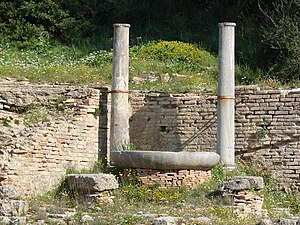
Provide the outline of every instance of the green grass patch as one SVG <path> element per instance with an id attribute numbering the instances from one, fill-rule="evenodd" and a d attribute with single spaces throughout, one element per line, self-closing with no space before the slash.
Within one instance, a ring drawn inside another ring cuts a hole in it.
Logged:
<path id="1" fill-rule="evenodd" d="M 217 63 L 216 58 L 209 53 L 194 45 L 186 43 L 173 41 L 160 41 L 156 42 L 151 42 L 147 44 L 137 45 L 130 48 L 130 89 L 135 89 L 166 92 L 203 92 L 207 90 L 216 90 L 216 85 Z M 85 51 L 60 45 L 51 45 L 42 50 L 38 49 L 20 49 L 8 44 L 0 44 L 0 49 L 3 54 L 0 57 L 0 77 L 15 77 L 19 80 L 29 79 L 32 82 L 53 82 L 80 84 L 111 84 L 113 54 L 111 50 L 97 50 Z M 142 83 L 134 83 L 134 77 L 146 78 Z M 169 79 L 165 80 L 160 77 L 165 74 L 169 74 Z M 154 80 L 148 79 L 149 75 L 154 75 Z"/>
<path id="2" fill-rule="evenodd" d="M 131 46 L 130 51 L 129 84 L 129 89 L 136 90 L 157 91 L 169 93 L 199 92 L 197 93 L 209 92 L 216 93 L 217 89 L 217 57 L 204 50 L 198 45 L 176 41 L 156 41 Z M 0 60 L 0 77 L 14 77 L 21 81 L 27 79 L 32 82 L 65 83 L 78 84 L 111 85 L 113 53 L 112 50 L 95 50 L 95 48 L 83 48 L 69 47 L 56 43 L 43 48 L 23 49 L 19 49 L 8 43 L 1 43 L 0 48 L 1 53 Z M 300 81 L 295 80 L 289 83 L 284 84 L 268 75 L 264 74 L 262 70 L 254 70 L 246 65 L 236 65 L 236 84 L 259 84 L 262 86 L 279 87 L 285 85 L 285 87 L 300 87 Z"/>

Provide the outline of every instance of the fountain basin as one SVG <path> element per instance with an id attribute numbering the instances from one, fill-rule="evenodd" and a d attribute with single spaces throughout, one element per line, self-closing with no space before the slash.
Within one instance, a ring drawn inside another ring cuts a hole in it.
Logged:
<path id="1" fill-rule="evenodd" d="M 122 151 L 118 152 L 110 152 L 110 159 L 111 165 L 122 168 L 129 168 L 152 169 L 156 169 L 160 170 L 171 169 L 186 170 L 184 169 L 199 170 L 209 170 L 219 162 L 220 157 L 217 153 L 213 152 L 177 152 L 155 151 Z"/>

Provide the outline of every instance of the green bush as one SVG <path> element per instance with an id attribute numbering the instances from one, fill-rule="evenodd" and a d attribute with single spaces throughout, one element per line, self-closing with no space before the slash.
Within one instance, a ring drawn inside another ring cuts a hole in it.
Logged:
<path id="1" fill-rule="evenodd" d="M 53 37 L 63 40 L 71 40 L 79 37 L 85 24 L 85 23 L 71 16 L 66 8 L 63 7 L 60 1 L 56 0 L 45 0 L 41 1 L 35 0 L 30 0 L 22 1 L 5 1 L 0 3 L 0 27 L 2 31 L 2 36 L 8 40 L 6 41 L 12 41 L 17 43 L 21 47 L 34 47 L 47 45 Z"/>
<path id="2" fill-rule="evenodd" d="M 199 48 L 195 45 L 178 41 L 159 41 L 157 42 L 151 42 L 145 45 L 141 45 L 136 47 L 132 49 L 132 52 L 137 54 L 140 58 L 147 59 L 157 60 L 168 63 L 170 67 L 176 67 L 182 71 L 196 71 L 200 72 L 204 70 L 215 70 L 217 65 L 216 58 L 206 51 Z"/>

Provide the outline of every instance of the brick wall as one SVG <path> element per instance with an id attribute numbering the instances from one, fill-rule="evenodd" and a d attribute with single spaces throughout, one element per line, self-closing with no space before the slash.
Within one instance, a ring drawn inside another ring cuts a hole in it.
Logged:
<path id="1" fill-rule="evenodd" d="M 216 96 L 209 96 L 193 94 L 178 94 L 142 93 L 132 92 L 131 99 L 132 115 L 130 119 L 130 137 L 138 149 L 153 150 L 178 151 L 214 151 L 216 147 Z"/>
<path id="2" fill-rule="evenodd" d="M 157 183 L 161 187 L 179 187 L 184 186 L 188 188 L 196 188 L 204 184 L 209 181 L 210 181 L 211 177 L 211 170 L 204 171 L 200 170 L 165 170 L 143 169 L 124 169 L 122 172 L 124 179 L 133 175 L 137 176 L 142 184 L 146 186 L 156 185 Z"/>
<path id="3" fill-rule="evenodd" d="M 65 173 L 66 169 L 72 167 L 77 169 L 90 168 L 98 158 L 98 118 L 95 114 L 99 105 L 99 91 L 95 89 L 65 85 L 34 85 L 26 83 L 14 83 L 0 82 L 0 124 L 1 128 L 0 135 L 0 185 L 13 185 L 18 186 L 25 195 L 35 193 L 41 193 L 46 191 L 55 186 Z M 26 109 L 35 107 L 41 110 L 49 109 L 49 121 L 38 123 L 27 126 L 23 123 L 26 116 Z M 58 101 L 60 105 L 60 112 L 53 112 L 53 107 L 57 107 Z M 51 117 L 51 113 L 56 113 L 57 115 Z M 64 95 L 63 102 L 60 98 Z"/>
<path id="4" fill-rule="evenodd" d="M 66 85 L 34 85 L 24 82 L 0 82 L 0 185 L 12 184 L 21 187 L 24 193 L 43 192 L 54 186 L 65 172 L 66 168 L 73 166 L 79 168 L 89 168 L 99 157 L 105 157 L 108 144 L 110 110 L 109 95 L 106 88 L 99 89 Z M 282 183 L 286 183 L 300 185 L 300 89 L 291 90 L 261 89 L 255 86 L 236 87 L 236 154 L 238 158 L 273 171 L 273 175 Z M 130 136 L 137 149 L 146 150 L 187 151 L 216 151 L 216 111 L 217 97 L 210 95 L 201 95 L 189 93 L 183 94 L 171 94 L 131 92 L 130 97 L 131 108 L 130 127 Z M 51 106 L 63 108 L 64 112 L 53 117 L 48 121 L 30 125 L 26 127 L 24 123 L 24 112 L 34 105 L 43 108 Z"/>
<path id="5" fill-rule="evenodd" d="M 256 86 L 241 86 L 236 88 L 235 142 L 236 155 L 239 160 L 245 160 L 257 166 L 271 170 L 275 177 L 283 184 L 286 182 L 295 184 L 300 186 L 300 89 L 289 90 L 267 89 L 262 89 Z M 138 149 L 153 150 L 178 151 L 216 151 L 216 137 L 217 119 L 216 121 L 217 100 L 216 96 L 192 94 L 172 94 L 150 93 L 132 92 L 130 99 L 132 110 L 132 115 L 130 119 L 130 137 Z"/>
<path id="6" fill-rule="evenodd" d="M 245 160 L 255 165 L 269 169 L 282 185 L 287 184 L 287 185 L 294 184 L 300 187 L 300 89 L 288 90 L 260 89 L 255 86 L 249 86 L 247 87 L 238 87 L 236 91 L 236 154 L 241 160 Z"/>

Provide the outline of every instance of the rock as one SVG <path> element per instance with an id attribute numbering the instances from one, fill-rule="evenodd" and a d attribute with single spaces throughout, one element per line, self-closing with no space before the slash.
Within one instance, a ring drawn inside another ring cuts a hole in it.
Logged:
<path id="1" fill-rule="evenodd" d="M 249 181 L 245 179 L 240 179 L 242 180 L 232 180 L 225 182 L 223 182 L 219 183 L 219 189 L 221 192 L 230 193 L 239 191 L 244 190 L 249 190 L 251 186 Z"/>
<path id="2" fill-rule="evenodd" d="M 148 218 L 152 219 L 160 217 L 165 217 L 169 215 L 165 214 L 159 214 L 149 213 L 145 213 L 141 211 L 139 211 L 136 215 L 137 217 L 141 217 Z"/>
<path id="3" fill-rule="evenodd" d="M 19 188 L 15 186 L 7 185 L 3 185 L 5 186 L 0 186 L 0 199 L 11 198 L 19 197 L 21 194 Z"/>
<path id="4" fill-rule="evenodd" d="M 256 225 L 273 225 L 273 222 L 269 219 L 263 219 Z"/>
<path id="5" fill-rule="evenodd" d="M 259 190 L 263 188 L 264 186 L 263 178 L 262 177 L 248 176 L 234 176 L 236 177 L 232 177 L 229 181 L 225 182 L 221 182 L 219 185 L 219 190 L 222 192 L 226 192 L 230 193 L 239 191 L 244 190 L 249 190 L 252 188 L 256 190 Z"/>
<path id="6" fill-rule="evenodd" d="M 90 224 L 88 223 L 94 221 L 93 217 L 92 217 L 88 215 L 85 215 L 81 217 L 80 221 L 83 223 L 85 223 Z"/>
<path id="7" fill-rule="evenodd" d="M 210 218 L 202 216 L 199 217 L 194 219 L 195 222 L 197 222 L 197 225 L 199 223 L 203 225 L 212 225 L 212 220 Z"/>
<path id="8" fill-rule="evenodd" d="M 179 224 L 179 220 L 182 220 L 180 219 L 182 218 L 178 217 L 164 216 L 166 217 L 161 217 L 155 218 L 153 219 L 153 223 L 151 224 L 156 225 L 175 225 Z"/>
<path id="9" fill-rule="evenodd" d="M 255 190 L 259 190 L 263 189 L 265 185 L 264 186 L 264 181 L 262 177 L 258 176 L 236 176 L 231 179 L 236 180 L 238 180 L 245 179 L 249 181 L 252 189 L 253 187 Z"/>
<path id="10" fill-rule="evenodd" d="M 11 200 L 3 199 L 5 200 L 0 200 L 0 216 L 19 216 L 23 215 L 27 213 L 29 207 L 27 202 L 22 200 Z"/>
<path id="11" fill-rule="evenodd" d="M 20 200 L 10 200 L 12 207 L 12 216 L 20 216 L 26 214 L 29 208 L 28 203 L 26 201 Z"/>
<path id="12" fill-rule="evenodd" d="M 169 82 L 170 80 L 170 75 L 167 73 L 163 74 L 160 75 L 161 80 L 165 82 Z"/>
<path id="13" fill-rule="evenodd" d="M 114 175 L 110 174 L 99 173 L 97 174 L 72 174 L 68 175 L 68 183 L 70 187 L 75 193 L 79 193 L 83 195 L 86 194 L 93 194 L 101 192 L 107 190 L 116 189 L 120 186 L 119 185 Z"/>
<path id="14" fill-rule="evenodd" d="M 296 219 L 281 219 L 277 222 L 273 224 L 275 225 L 300 225 L 300 220 Z"/>
<path id="15" fill-rule="evenodd" d="M 140 77 L 133 77 L 132 80 L 133 83 L 137 84 L 141 84 L 145 82 L 145 79 L 144 79 Z"/>
<path id="16" fill-rule="evenodd" d="M 48 224 L 44 221 L 46 220 L 38 220 L 36 223 L 36 225 L 43 225 Z"/>
<path id="17" fill-rule="evenodd" d="M 16 217 L 0 216 L 0 224 L 7 225 L 5 224 L 10 225 L 25 225 L 26 223 L 26 217 Z"/>

